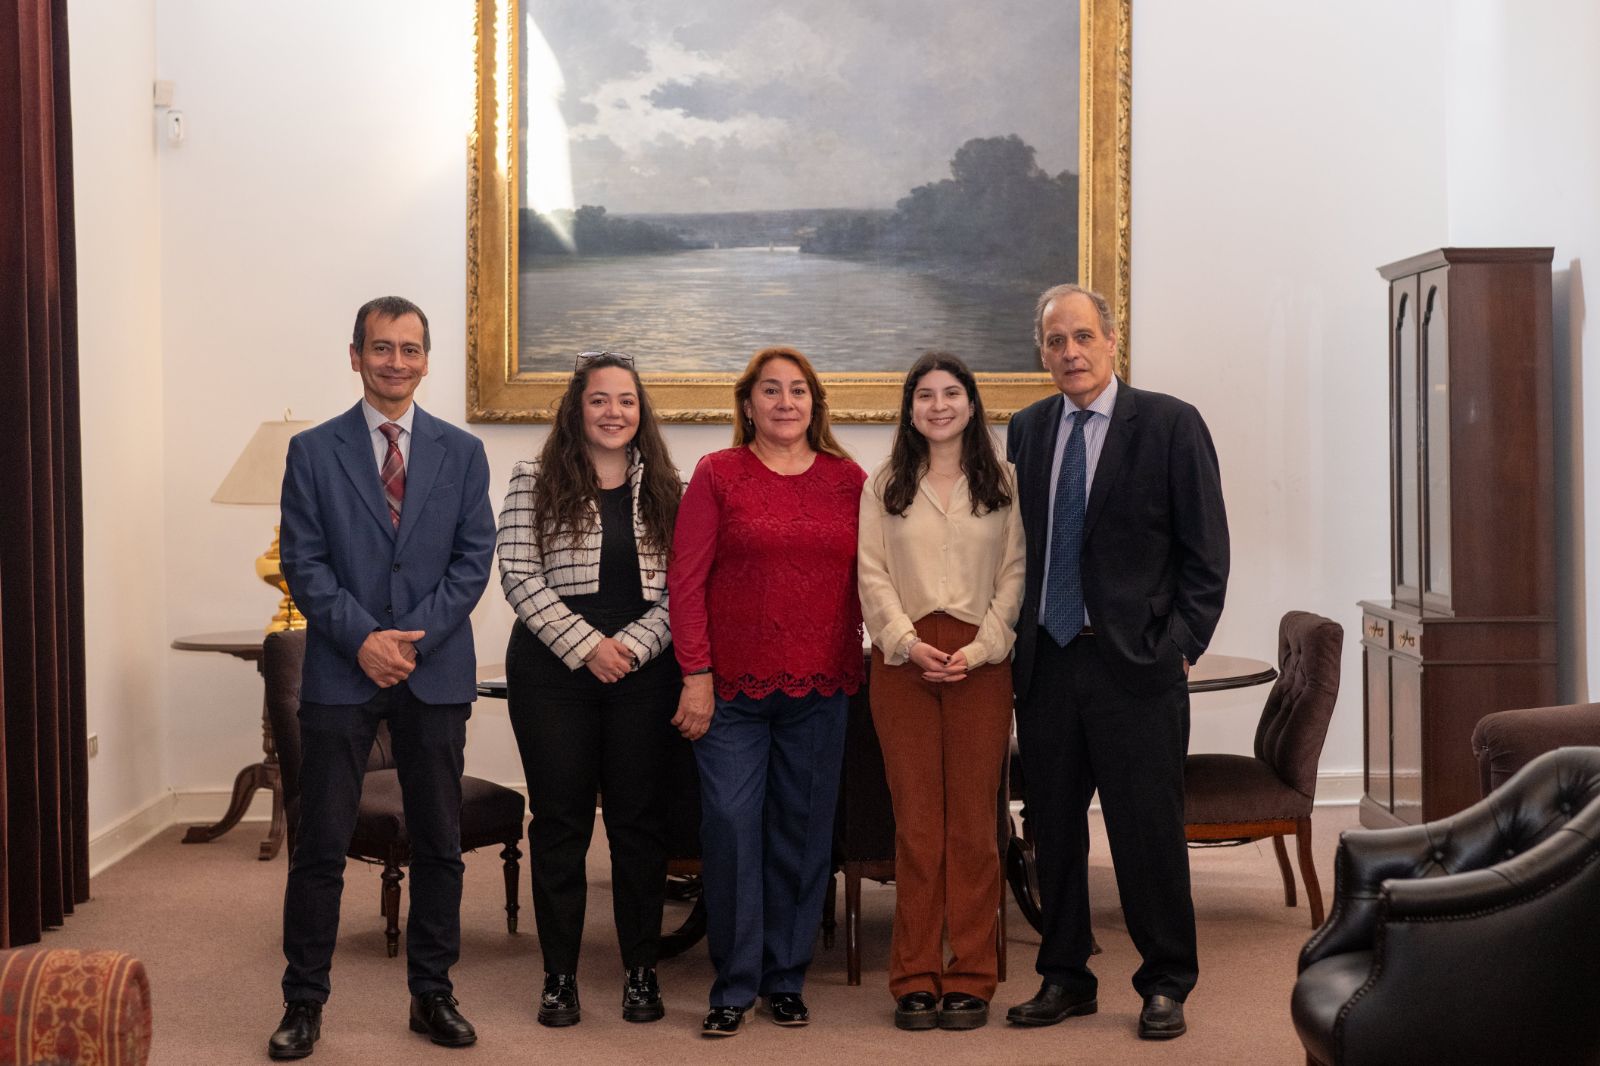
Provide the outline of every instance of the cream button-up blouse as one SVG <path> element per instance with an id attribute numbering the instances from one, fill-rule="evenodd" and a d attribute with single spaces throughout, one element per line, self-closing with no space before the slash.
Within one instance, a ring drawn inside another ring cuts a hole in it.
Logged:
<path id="1" fill-rule="evenodd" d="M 904 648 L 915 631 L 913 621 L 938 610 L 979 628 L 973 642 L 961 649 L 970 667 L 1003 660 L 1011 653 L 1024 588 L 1025 548 L 1022 521 L 1016 499 L 1014 467 L 1002 462 L 1011 489 L 1012 505 L 974 516 L 965 476 L 953 486 L 948 511 L 924 476 L 914 501 L 901 516 L 887 514 L 880 495 L 888 475 L 887 461 L 867 479 L 862 492 L 859 526 L 858 587 L 867 633 L 891 666 L 906 662 Z"/>

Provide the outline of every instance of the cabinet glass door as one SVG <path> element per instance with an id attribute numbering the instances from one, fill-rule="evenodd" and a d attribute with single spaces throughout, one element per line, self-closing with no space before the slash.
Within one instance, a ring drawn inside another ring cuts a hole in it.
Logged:
<path id="1" fill-rule="evenodd" d="M 1421 441 L 1422 490 L 1423 604 L 1430 609 L 1449 613 L 1451 586 L 1450 419 L 1448 323 L 1448 267 L 1424 272 L 1420 277 L 1420 379 L 1423 387 Z"/>
<path id="2" fill-rule="evenodd" d="M 1391 402 L 1392 406 L 1391 447 L 1393 594 L 1395 602 L 1421 606 L 1421 563 L 1419 489 L 1418 302 L 1418 279 L 1414 276 L 1391 283 Z"/>

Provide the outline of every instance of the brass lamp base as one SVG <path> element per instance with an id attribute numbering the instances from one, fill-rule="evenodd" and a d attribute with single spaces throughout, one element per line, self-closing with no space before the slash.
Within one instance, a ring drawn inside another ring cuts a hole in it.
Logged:
<path id="1" fill-rule="evenodd" d="M 278 590 L 282 595 L 277 611 L 265 629 L 266 633 L 306 629 L 306 620 L 296 607 L 281 569 L 279 550 L 279 527 L 275 525 L 273 540 L 267 551 L 257 558 L 255 568 L 257 575 L 266 583 Z"/>

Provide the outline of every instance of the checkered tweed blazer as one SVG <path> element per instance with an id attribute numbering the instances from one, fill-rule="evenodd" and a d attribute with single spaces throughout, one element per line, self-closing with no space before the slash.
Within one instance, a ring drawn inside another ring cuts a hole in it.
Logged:
<path id="1" fill-rule="evenodd" d="M 595 519 L 593 530 L 559 538 L 546 553 L 540 554 L 533 525 L 533 501 L 540 465 L 538 459 L 516 463 L 500 515 L 497 548 L 503 591 L 521 622 L 572 670 L 579 669 L 604 636 L 568 606 L 561 597 L 598 592 L 602 534 L 597 506 L 590 502 Z M 634 501 L 634 534 L 638 549 L 642 594 L 653 606 L 640 618 L 617 632 L 613 638 L 633 652 L 641 666 L 670 645 L 667 603 L 666 554 L 646 548 L 638 503 L 643 473 L 643 464 L 635 455 L 628 474 Z"/>

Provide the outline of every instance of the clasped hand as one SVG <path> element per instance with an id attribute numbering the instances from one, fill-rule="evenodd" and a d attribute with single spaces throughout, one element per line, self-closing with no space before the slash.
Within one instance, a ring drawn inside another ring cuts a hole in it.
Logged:
<path id="1" fill-rule="evenodd" d="M 376 630 L 369 634 L 358 651 L 358 664 L 366 675 L 382 688 L 387 688 L 407 679 L 414 668 L 417 656 L 415 643 L 425 637 L 425 631 Z"/>
<path id="2" fill-rule="evenodd" d="M 922 669 L 924 680 L 936 683 L 950 683 L 965 679 L 970 668 L 963 651 L 948 653 L 942 651 L 930 644 L 920 640 L 913 645 L 908 654 L 910 661 Z"/>
<path id="3" fill-rule="evenodd" d="M 592 674 L 603 683 L 615 683 L 635 668 L 636 660 L 633 653 L 623 644 L 611 637 L 602 637 L 600 642 L 585 659 L 585 664 Z"/>

